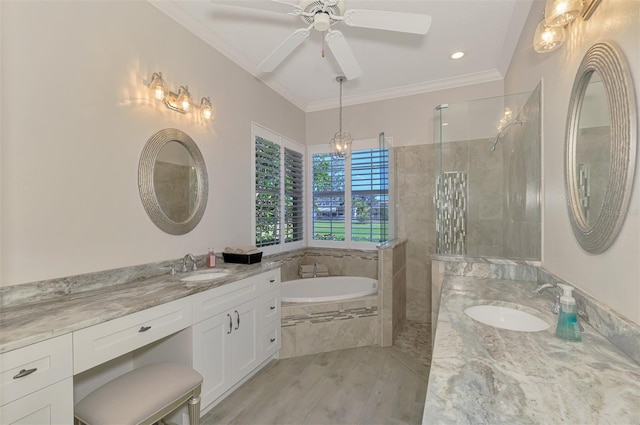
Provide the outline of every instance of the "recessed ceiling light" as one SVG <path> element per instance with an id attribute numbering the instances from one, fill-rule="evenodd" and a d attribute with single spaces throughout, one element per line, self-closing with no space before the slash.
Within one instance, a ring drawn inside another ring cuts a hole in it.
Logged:
<path id="1" fill-rule="evenodd" d="M 465 53 L 461 51 L 457 51 L 451 54 L 451 59 L 459 59 L 463 57 Z"/>

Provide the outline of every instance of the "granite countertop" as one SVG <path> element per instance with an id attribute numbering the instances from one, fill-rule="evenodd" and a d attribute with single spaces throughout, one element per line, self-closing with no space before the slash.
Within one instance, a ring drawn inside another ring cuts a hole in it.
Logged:
<path id="1" fill-rule="evenodd" d="M 204 269 L 189 273 L 167 274 L 133 282 L 115 285 L 89 291 L 55 297 L 44 301 L 3 308 L 0 312 L 0 353 L 6 352 L 136 312 L 185 297 L 280 267 L 278 262 L 263 262 L 254 265 L 222 264 L 213 269 Z M 179 280 L 194 273 L 226 272 L 230 275 L 212 281 L 190 282 L 183 282 Z"/>
<path id="2" fill-rule="evenodd" d="M 549 311 L 553 303 L 552 294 L 537 295 L 531 292 L 536 286 L 536 282 L 506 281 L 460 276 L 445 276 L 422 424 L 549 424 L 553 423 L 590 424 L 640 424 L 640 366 L 621 352 L 585 322 L 581 342 L 568 342 L 555 337 L 556 316 Z M 475 321 L 463 312 L 468 307 L 486 303 L 515 308 L 515 304 L 526 306 L 520 309 L 534 314 L 551 324 L 548 330 L 537 332 L 519 332 L 494 328 Z"/>

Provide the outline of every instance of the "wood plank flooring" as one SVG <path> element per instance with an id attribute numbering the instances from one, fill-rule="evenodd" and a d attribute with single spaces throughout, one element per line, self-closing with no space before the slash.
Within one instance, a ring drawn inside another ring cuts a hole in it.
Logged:
<path id="1" fill-rule="evenodd" d="M 362 347 L 358 348 L 278 360 L 273 362 L 206 414 L 201 420 L 201 425 L 236 424 L 293 424 L 298 425 L 341 424 L 420 424 L 427 385 L 428 367 L 413 356 L 397 347 Z"/>

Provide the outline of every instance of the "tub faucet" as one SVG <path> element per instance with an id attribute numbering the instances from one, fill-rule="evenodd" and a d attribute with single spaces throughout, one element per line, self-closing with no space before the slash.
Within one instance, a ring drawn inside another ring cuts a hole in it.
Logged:
<path id="1" fill-rule="evenodd" d="M 190 252 L 183 257 L 181 272 L 187 272 L 188 270 L 187 264 L 188 260 L 191 260 L 192 264 L 192 270 L 195 271 L 197 270 L 197 265 L 195 257 Z"/>
<path id="2" fill-rule="evenodd" d="M 313 277 L 316 278 L 317 276 L 318 267 L 319 265 L 317 261 L 315 263 L 314 261 L 314 266 Z"/>

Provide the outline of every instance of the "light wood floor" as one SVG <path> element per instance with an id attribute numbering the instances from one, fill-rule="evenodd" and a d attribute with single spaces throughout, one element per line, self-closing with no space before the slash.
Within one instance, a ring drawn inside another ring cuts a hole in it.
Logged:
<path id="1" fill-rule="evenodd" d="M 201 425 L 228 424 L 290 424 L 301 425 L 330 424 L 420 424 L 427 385 L 428 367 L 398 347 L 363 347 L 274 361 L 215 407 L 202 418 Z"/>

